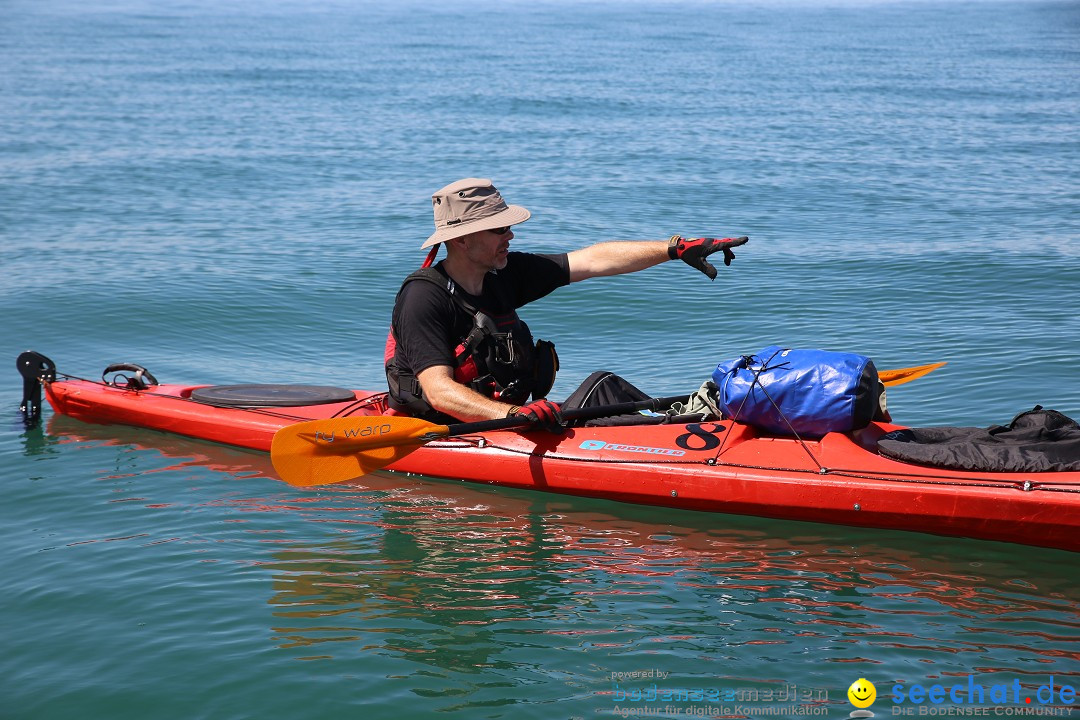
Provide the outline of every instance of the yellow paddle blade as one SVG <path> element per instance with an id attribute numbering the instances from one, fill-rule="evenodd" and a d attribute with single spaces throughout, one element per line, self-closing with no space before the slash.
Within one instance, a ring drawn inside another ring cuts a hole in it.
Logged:
<path id="1" fill-rule="evenodd" d="M 938 362 L 914 367 L 879 371 L 879 378 L 885 386 L 894 386 L 906 383 L 922 377 L 947 364 L 946 362 Z"/>
<path id="2" fill-rule="evenodd" d="M 282 479 L 293 485 L 302 487 L 329 484 L 356 478 L 384 467 L 409 454 L 430 440 L 446 436 L 450 428 L 415 418 L 391 416 L 358 416 L 307 421 L 285 427 L 276 432 L 271 445 L 271 458 L 275 469 Z"/>

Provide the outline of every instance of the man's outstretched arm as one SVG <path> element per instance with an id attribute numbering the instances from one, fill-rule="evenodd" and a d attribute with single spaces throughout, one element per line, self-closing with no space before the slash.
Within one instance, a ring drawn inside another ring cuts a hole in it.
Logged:
<path id="1" fill-rule="evenodd" d="M 732 249 L 748 242 L 748 237 L 730 238 L 685 238 L 674 236 L 668 241 L 615 241 L 598 243 L 567 254 L 571 283 L 594 277 L 616 275 L 636 272 L 672 259 L 680 259 L 699 270 L 712 279 L 716 278 L 716 269 L 706 258 L 714 252 L 723 252 L 725 265 L 729 265 L 735 256 Z"/>

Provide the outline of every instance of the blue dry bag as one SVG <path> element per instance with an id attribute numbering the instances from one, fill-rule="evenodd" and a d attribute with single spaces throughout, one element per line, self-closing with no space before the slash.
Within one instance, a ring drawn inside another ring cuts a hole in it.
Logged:
<path id="1" fill-rule="evenodd" d="M 830 432 L 846 432 L 864 427 L 873 419 L 879 408 L 882 387 L 872 359 L 861 355 L 809 349 L 793 349 L 771 346 L 752 356 L 745 356 L 719 365 L 711 376 L 719 391 L 719 406 L 727 417 L 775 434 L 820 437 Z"/>

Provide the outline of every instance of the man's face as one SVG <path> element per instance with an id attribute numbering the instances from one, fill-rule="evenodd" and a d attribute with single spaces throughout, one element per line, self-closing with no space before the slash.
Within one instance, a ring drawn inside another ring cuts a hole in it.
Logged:
<path id="1" fill-rule="evenodd" d="M 515 236 L 509 227 L 492 230 L 479 231 L 463 237 L 466 255 L 471 262 L 483 267 L 488 271 L 505 269 L 510 241 Z"/>

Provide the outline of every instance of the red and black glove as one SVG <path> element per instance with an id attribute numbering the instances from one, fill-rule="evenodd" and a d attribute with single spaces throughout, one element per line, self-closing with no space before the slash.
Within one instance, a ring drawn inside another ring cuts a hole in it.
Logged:
<path id="1" fill-rule="evenodd" d="M 748 242 L 749 238 L 745 236 L 734 238 L 685 238 L 675 235 L 670 238 L 668 245 L 668 254 L 670 259 L 680 259 L 707 275 L 713 281 L 717 275 L 717 269 L 705 259 L 708 255 L 720 251 L 724 252 L 724 264 L 729 266 L 735 256 L 731 248 L 740 246 Z"/>
<path id="2" fill-rule="evenodd" d="M 561 432 L 564 426 L 564 421 L 558 404 L 546 399 L 540 399 L 521 407 L 513 406 L 507 416 L 520 416 L 529 420 L 532 424 L 553 432 Z"/>

